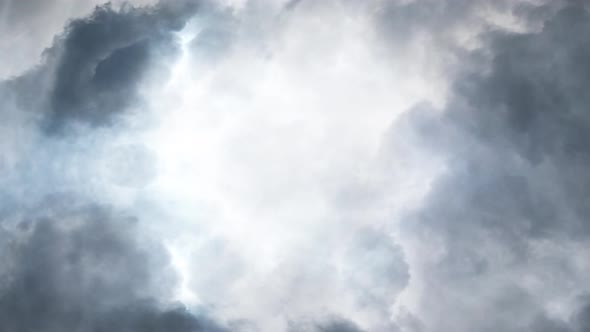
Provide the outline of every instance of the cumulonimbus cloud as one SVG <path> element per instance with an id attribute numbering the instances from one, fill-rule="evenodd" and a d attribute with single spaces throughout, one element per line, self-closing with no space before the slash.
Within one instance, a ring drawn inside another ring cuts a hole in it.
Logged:
<path id="1" fill-rule="evenodd" d="M 71 17 L 49 45 L 44 38 L 22 41 L 32 49 L 46 48 L 37 64 L 0 82 L 0 318 L 1 331 L 116 331 L 191 332 L 252 331 L 326 332 L 437 331 L 586 331 L 589 326 L 587 197 L 588 135 L 587 96 L 590 47 L 583 34 L 590 29 L 590 9 L 583 1 L 439 1 L 429 0 L 229 1 L 87 2 L 98 6 L 85 17 Z M 43 17 L 40 9 L 57 5 L 26 0 L 16 6 L 10 1 L 0 9 L 26 19 Z M 0 24 L 1 33 L 17 33 L 22 25 Z M 27 62 L 4 56 L 0 59 L 20 68 Z M 45 23 L 64 19 L 48 8 Z"/>

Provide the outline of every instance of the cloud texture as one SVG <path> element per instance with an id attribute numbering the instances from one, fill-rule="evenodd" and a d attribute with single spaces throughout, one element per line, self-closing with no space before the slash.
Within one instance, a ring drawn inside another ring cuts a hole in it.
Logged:
<path id="1" fill-rule="evenodd" d="M 590 87 L 590 44 L 585 37 L 590 28 L 590 7 L 582 1 L 343 0 L 311 1 L 222 0 L 142 1 L 4 1 L 0 3 L 0 64 L 0 166 L 0 330 L 10 332 L 140 332 L 223 332 L 227 331 L 348 332 L 528 331 L 581 332 L 590 330 L 589 250 L 590 120 L 586 90 Z"/>

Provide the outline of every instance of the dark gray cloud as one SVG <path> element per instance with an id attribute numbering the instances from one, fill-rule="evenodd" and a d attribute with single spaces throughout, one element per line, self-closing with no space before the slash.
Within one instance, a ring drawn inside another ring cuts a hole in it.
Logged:
<path id="1" fill-rule="evenodd" d="M 362 332 L 362 330 L 355 324 L 351 322 L 344 320 L 337 320 L 334 321 L 318 325 L 317 330 L 320 332 Z"/>
<path id="2" fill-rule="evenodd" d="M 360 332 L 364 331 L 354 323 L 348 320 L 340 318 L 332 318 L 324 321 L 318 322 L 298 322 L 296 323 L 292 322 L 289 326 L 288 332 Z"/>
<path id="3" fill-rule="evenodd" d="M 387 38 L 392 45 L 402 52 L 408 43 L 436 43 L 439 48 L 455 48 L 459 46 L 455 34 L 461 31 L 465 32 L 478 33 L 482 27 L 488 30 L 502 30 L 506 28 L 507 22 L 497 19 L 501 16 L 512 15 L 525 21 L 518 21 L 514 23 L 526 26 L 546 18 L 563 4 L 561 0 L 552 2 L 517 0 L 459 0 L 447 1 L 425 0 L 411 0 L 407 1 L 383 1 L 375 10 L 376 15 L 375 21 L 382 35 Z"/>
<path id="4" fill-rule="evenodd" d="M 158 74 L 160 82 L 165 77 L 171 58 L 179 51 L 175 34 L 197 10 L 196 0 L 170 3 L 163 2 L 153 7 L 141 7 L 123 6 L 119 9 L 115 9 L 109 4 L 98 6 L 89 17 L 71 21 L 60 36 L 55 38 L 54 45 L 45 51 L 42 64 L 21 76 L 8 80 L 2 84 L 3 94 L 12 97 L 22 109 L 44 113 L 45 126 L 49 133 L 60 131 L 73 123 L 79 123 L 91 126 L 102 126 L 111 124 L 120 113 L 141 101 L 139 93 L 140 85 L 147 74 Z"/>
<path id="5" fill-rule="evenodd" d="M 454 80 L 449 101 L 442 112 L 425 106 L 418 107 L 397 123 L 393 132 L 408 133 L 418 138 L 425 153 L 438 155 L 447 162 L 446 173 L 434 183 L 432 189 L 418 210 L 408 215 L 404 222 L 404 233 L 426 243 L 439 243 L 440 257 L 426 267 L 424 277 L 428 285 L 423 295 L 424 319 L 438 330 L 471 331 L 583 331 L 587 329 L 582 318 L 572 318 L 571 325 L 547 318 L 535 318 L 547 308 L 545 295 L 533 293 L 525 281 L 525 277 L 579 279 L 582 271 L 572 265 L 571 256 L 563 256 L 557 261 L 547 262 L 535 246 L 539 243 L 583 243 L 588 241 L 590 182 L 587 171 L 589 165 L 590 119 L 588 105 L 590 43 L 583 37 L 590 29 L 590 13 L 583 2 L 570 2 L 543 23 L 542 30 L 525 33 L 489 32 L 483 36 L 485 47 L 469 54 L 465 59 L 466 64 Z M 562 290 L 557 283 L 556 292 Z"/>
<path id="6" fill-rule="evenodd" d="M 105 331 L 198 332 L 220 332 L 228 330 L 209 318 L 189 313 L 183 306 L 158 302 L 160 297 L 171 292 L 175 277 L 164 249 L 154 241 L 150 241 L 138 231 L 138 220 L 107 207 L 81 203 L 77 199 L 56 196 L 38 208 L 38 212 L 27 214 L 5 215 L 0 224 L 2 231 L 0 239 L 4 249 L 9 252 L 0 270 L 2 278 L 0 289 L 0 330 L 10 332 L 23 331 L 89 331 L 96 332 Z"/>
<path id="7" fill-rule="evenodd" d="M 442 115 L 426 110 L 417 110 L 410 116 L 430 149 L 444 152 L 453 166 L 451 173 L 437 184 L 431 199 L 441 199 L 440 203 L 432 204 L 448 211 L 450 204 L 437 191 L 448 192 L 460 182 L 462 189 L 452 196 L 461 195 L 460 201 L 470 199 L 470 206 L 481 213 L 489 213 L 491 220 L 474 219 L 487 228 L 498 226 L 502 232 L 511 230 L 530 236 L 543 236 L 552 231 L 566 232 L 570 235 L 585 235 L 586 196 L 581 193 L 589 178 L 581 168 L 588 163 L 587 133 L 590 119 L 584 110 L 589 100 L 584 92 L 589 84 L 586 60 L 590 45 L 585 40 L 575 37 L 574 31 L 587 31 L 590 27 L 587 11 L 578 6 L 568 6 L 547 22 L 541 32 L 528 34 L 495 34 L 490 37 L 491 63 L 488 75 L 484 69 L 459 75 L 455 85 L 455 95 Z M 575 219 L 557 221 L 553 199 L 535 188 L 549 181 L 562 188 Z M 453 218 L 432 218 L 447 223 L 443 229 L 455 232 Z M 506 228 L 508 221 L 499 217 L 496 213 L 513 213 L 512 228 Z"/>

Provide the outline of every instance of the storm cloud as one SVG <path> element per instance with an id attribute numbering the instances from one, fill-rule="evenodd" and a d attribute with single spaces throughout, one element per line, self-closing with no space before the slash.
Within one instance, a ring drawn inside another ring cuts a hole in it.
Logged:
<path id="1" fill-rule="evenodd" d="M 162 304 L 153 295 L 170 292 L 175 278 L 165 251 L 160 245 L 141 236 L 136 230 L 140 223 L 134 217 L 115 211 L 108 207 L 78 202 L 70 197 L 55 197 L 38 207 L 38 212 L 27 215 L 4 215 L 2 240 L 3 250 L 2 286 L 0 290 L 0 328 L 4 331 L 212 331 L 228 331 L 209 318 L 196 316 L 190 313 L 180 304 Z"/>
<path id="2" fill-rule="evenodd" d="M 0 1 L 0 85 L 0 330 L 10 332 L 142 332 L 275 332 L 371 332 L 506 331 L 581 332 L 590 330 L 590 288 L 586 279 L 590 269 L 590 176 L 589 56 L 590 8 L 584 1 L 464 0 L 274 1 L 268 0 Z"/>
<path id="3" fill-rule="evenodd" d="M 153 8 L 137 7 L 126 5 L 116 11 L 109 3 L 97 7 L 89 17 L 71 21 L 62 33 L 54 39 L 54 45 L 44 51 L 42 63 L 23 75 L 4 82 L 2 87 L 9 98 L 15 99 L 18 105 L 25 110 L 42 113 L 44 125 L 49 133 L 62 130 L 74 121 L 92 127 L 112 124 L 119 114 L 140 102 L 140 87 L 149 71 L 159 70 L 159 75 L 164 75 L 178 50 L 174 32 L 182 28 L 187 20 L 197 8 L 197 4 L 193 2 L 178 3 L 172 4 L 161 4 Z"/>
<path id="4" fill-rule="evenodd" d="M 590 17 L 585 4 L 572 2 L 564 5 L 543 22 L 540 30 L 522 33 L 494 31 L 484 34 L 485 47 L 467 55 L 466 62 L 471 64 L 457 74 L 452 83 L 451 96 L 443 110 L 427 106 L 414 109 L 391 130 L 410 131 L 420 138 L 422 149 L 445 160 L 446 168 L 442 176 L 433 182 L 431 190 L 417 209 L 404 217 L 403 225 L 404 233 L 421 241 L 436 243 L 437 256 L 424 269 L 425 288 L 422 297 L 425 320 L 432 330 L 477 331 L 586 331 L 583 310 L 573 304 L 564 314 L 569 323 L 537 318 L 551 312 L 553 302 L 567 307 L 572 298 L 584 297 L 588 289 L 584 279 L 587 269 L 577 264 L 577 257 L 584 257 L 588 237 L 587 184 L 588 150 L 588 100 L 584 91 L 588 88 L 587 57 L 589 44 L 581 35 L 590 28 Z M 536 10 L 551 12 L 547 7 Z"/>

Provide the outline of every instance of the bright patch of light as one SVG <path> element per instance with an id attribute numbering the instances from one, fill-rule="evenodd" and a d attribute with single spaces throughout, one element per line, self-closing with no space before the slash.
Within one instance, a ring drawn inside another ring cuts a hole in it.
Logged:
<path id="1" fill-rule="evenodd" d="M 183 52 L 165 89 L 153 95 L 151 107 L 156 113 L 158 126 L 145 140 L 156 155 L 158 162 L 158 175 L 151 188 L 156 199 L 173 205 L 171 221 L 166 227 L 184 238 L 182 253 L 200 253 L 188 262 L 174 246 L 170 248 L 175 266 L 182 278 L 177 298 L 195 302 L 197 293 L 202 304 L 220 301 L 220 292 L 234 301 L 226 307 L 236 314 L 263 319 L 290 297 L 288 284 L 297 279 L 298 270 L 282 272 L 286 264 L 301 264 L 301 256 L 325 255 L 323 241 L 347 238 L 363 225 L 381 225 L 391 212 L 386 206 L 392 202 L 372 200 L 374 192 L 382 197 L 419 196 L 411 187 L 399 187 L 379 165 L 383 141 L 393 121 L 416 101 L 428 94 L 428 86 L 422 79 L 400 76 L 404 71 L 383 73 L 383 68 L 388 68 L 372 49 L 370 34 L 364 21 L 338 17 L 328 22 L 301 16 L 276 34 L 282 38 L 270 40 L 266 46 L 239 40 L 226 52 L 212 60 L 191 54 L 190 42 L 199 31 L 193 27 L 180 33 Z M 239 278 L 230 277 L 217 287 L 199 280 L 220 270 L 231 277 L 234 268 L 239 270 Z M 294 306 L 292 310 L 324 310 L 324 306 L 353 307 L 354 300 L 344 298 L 340 303 Z M 325 293 L 338 294 L 347 286 L 336 280 L 325 284 Z M 359 193 L 362 204 L 348 206 L 344 192 Z M 432 171 L 413 170 L 412 176 L 426 184 Z M 223 253 L 216 252 L 216 246 L 207 243 L 222 243 Z M 186 238 L 199 238 L 199 248 Z M 335 35 L 335 31 L 346 31 L 345 35 Z M 249 301 L 252 297 L 258 300 L 255 306 Z M 272 48 L 272 53 L 266 54 L 265 47 Z M 338 267 L 338 261 L 328 263 Z M 427 186 L 413 186 L 421 190 Z"/>
<path id="2" fill-rule="evenodd" d="M 190 306 L 195 306 L 200 304 L 199 298 L 192 290 L 190 286 L 191 278 L 191 273 L 187 259 L 177 248 L 170 244 L 165 246 L 170 256 L 171 264 L 178 276 L 179 280 L 175 294 L 174 300 L 178 301 Z"/>

